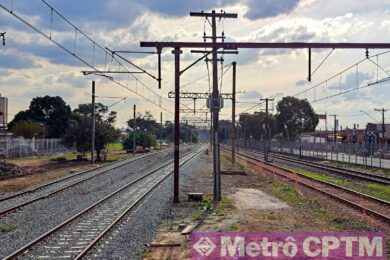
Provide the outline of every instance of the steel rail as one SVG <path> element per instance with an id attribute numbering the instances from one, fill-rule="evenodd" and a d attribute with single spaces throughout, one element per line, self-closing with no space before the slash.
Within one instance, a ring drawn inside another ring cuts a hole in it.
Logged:
<path id="1" fill-rule="evenodd" d="M 123 163 L 98 173 L 76 182 L 68 185 L 44 195 L 34 199 L 32 199 L 26 202 L 21 203 L 10 208 L 0 211 L 0 218 L 7 214 L 28 205 L 41 200 L 51 197 L 56 194 L 73 187 L 78 185 L 84 182 L 107 173 L 111 171 L 126 165 L 136 162 L 141 159 L 157 154 L 158 152 L 145 155 L 133 159 L 136 159 L 129 162 Z M 81 174 L 85 174 L 90 172 L 96 170 L 96 169 L 81 172 L 75 175 L 68 176 L 64 178 L 54 181 L 24 192 L 18 193 L 2 199 L 0 201 L 4 201 L 12 199 L 16 197 L 22 196 L 36 192 L 44 188 L 57 183 L 68 180 L 70 178 L 78 177 Z M 103 166 L 100 168 L 107 167 L 113 164 L 118 163 L 118 161 Z M 126 161 L 126 159 L 121 160 Z"/>
<path id="2" fill-rule="evenodd" d="M 342 203 L 348 206 L 356 209 L 361 211 L 366 214 L 381 220 L 385 221 L 386 223 L 390 223 L 390 216 L 386 215 L 382 213 L 359 204 L 348 199 L 342 197 L 337 194 L 327 191 L 318 187 L 312 186 L 313 182 L 327 186 L 341 191 L 345 193 L 351 194 L 360 200 L 363 198 L 382 205 L 390 206 L 389 202 L 378 199 L 363 193 L 358 192 L 350 189 L 324 181 L 313 178 L 285 168 L 281 166 L 274 165 L 241 153 L 236 153 L 237 157 L 241 157 L 245 161 L 256 166 L 260 163 L 264 164 L 264 169 L 270 172 L 281 176 L 290 180 L 293 180 L 300 184 L 317 192 L 321 193 Z M 275 171 L 271 169 L 272 167 L 279 170 L 287 174 Z M 222 150 L 230 151 L 228 148 L 221 147 Z M 299 176 L 299 178 L 295 178 L 288 175 L 291 174 L 295 176 Z M 306 179 L 307 181 L 312 182 L 311 184 L 304 181 L 301 179 Z"/>
<path id="3" fill-rule="evenodd" d="M 72 174 L 63 178 L 56 179 L 54 180 L 32 188 L 27 190 L 16 193 L 6 197 L 2 197 L 0 198 L 0 202 L 1 202 L 20 196 L 35 192 L 43 188 L 47 187 L 51 185 L 56 184 L 62 181 L 68 180 L 72 178 L 78 177 L 85 174 L 102 168 L 111 166 L 111 165 L 119 163 L 131 159 L 129 158 L 125 158 L 114 162 L 108 163 L 96 168 L 84 171 L 79 172 L 74 174 Z M 135 157 L 130 158 L 133 159 L 137 159 L 126 163 L 122 164 L 123 165 L 134 162 L 139 159 L 141 159 L 152 155 L 159 152 L 153 152 L 155 153 L 151 153 L 144 155 L 138 155 Z"/>
<path id="4" fill-rule="evenodd" d="M 319 169 L 329 171 L 335 173 L 339 175 L 344 175 L 360 179 L 367 181 L 374 182 L 385 185 L 390 185 L 390 178 L 366 172 L 356 171 L 329 165 L 324 165 L 312 162 L 305 160 L 293 158 L 289 156 L 282 155 L 272 152 L 271 157 L 281 160 L 283 160 Z M 260 151 L 245 148 L 240 148 L 251 152 L 259 154 L 264 154 Z"/>
<path id="5" fill-rule="evenodd" d="M 6 260 L 13 259 L 20 255 L 33 246 L 38 243 L 45 239 L 55 232 L 59 231 L 62 228 L 73 221 L 84 215 L 90 211 L 103 203 L 117 194 L 149 176 L 172 164 L 173 160 L 170 161 L 149 172 L 127 184 L 118 189 L 80 212 L 61 223 L 27 244 L 23 246 L 9 255 L 2 260 Z M 203 150 L 196 152 L 196 155 L 200 153 Z M 188 153 L 183 156 L 184 157 L 191 153 Z M 168 175 L 172 175 L 172 171 L 168 174 Z M 185 163 L 189 161 L 187 160 Z"/>
<path id="6" fill-rule="evenodd" d="M 76 260 L 80 259 L 83 257 L 100 241 L 101 241 L 108 232 L 113 228 L 131 211 L 142 201 L 153 191 L 161 184 L 173 174 L 173 171 L 170 171 L 169 173 L 162 178 L 154 185 L 139 198 L 131 205 L 113 222 L 97 237 L 74 259 Z M 182 166 L 191 160 L 204 150 L 204 148 L 202 148 L 193 155 L 182 163 L 179 165 Z"/>
<path id="7" fill-rule="evenodd" d="M 328 165 L 322 165 L 317 163 L 311 162 L 305 160 L 290 158 L 286 156 L 277 155 L 271 154 L 272 157 L 292 162 L 298 163 L 304 165 L 321 169 L 337 173 L 344 175 L 346 175 L 369 181 L 374 182 L 385 185 L 390 185 L 390 178 L 383 176 L 372 174 L 371 173 L 352 170 L 342 168 L 334 166 Z"/>

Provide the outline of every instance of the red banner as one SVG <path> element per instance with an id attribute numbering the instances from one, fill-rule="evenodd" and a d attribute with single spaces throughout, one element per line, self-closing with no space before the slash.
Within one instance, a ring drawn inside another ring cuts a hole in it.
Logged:
<path id="1" fill-rule="evenodd" d="M 324 115 L 319 114 L 318 116 L 320 120 L 326 120 L 327 116 L 326 114 Z"/>

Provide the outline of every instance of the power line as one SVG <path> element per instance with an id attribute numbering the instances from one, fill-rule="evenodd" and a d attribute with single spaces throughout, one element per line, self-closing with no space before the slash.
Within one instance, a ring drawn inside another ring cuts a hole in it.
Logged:
<path id="1" fill-rule="evenodd" d="M 104 48 L 92 39 L 81 30 L 72 23 L 66 18 L 58 11 L 50 5 L 44 0 L 40 0 L 50 9 L 51 17 L 51 26 L 49 34 L 44 33 L 44 32 L 21 17 L 13 12 L 13 7 L 10 9 L 1 4 L 0 3 L 0 7 L 9 13 L 23 23 L 38 33 L 45 38 L 50 41 L 69 54 L 87 66 L 99 73 L 100 71 L 95 64 L 95 60 L 96 48 L 103 52 L 106 56 L 106 59 L 109 54 Z M 71 50 L 59 42 L 52 38 L 53 22 L 53 12 L 55 13 L 67 23 L 75 30 L 75 35 L 74 39 L 73 50 Z M 152 90 L 143 82 L 139 79 L 133 75 L 131 75 L 135 81 L 141 84 L 145 88 L 149 91 L 149 95 L 150 97 L 152 92 L 160 102 L 157 102 L 153 100 L 140 93 L 136 90 L 131 89 L 118 81 L 112 78 L 108 77 L 111 81 L 133 93 L 139 96 L 145 100 L 157 106 L 170 113 L 172 113 L 167 107 L 163 107 L 162 103 L 163 99 L 166 102 L 173 102 L 161 96 Z M 92 43 L 93 48 L 92 61 L 87 61 L 78 55 L 76 51 L 77 49 L 77 38 L 78 34 L 83 36 Z M 128 71 L 126 67 L 122 64 L 114 56 L 110 55 L 112 57 L 111 64 L 114 59 L 117 64 L 125 70 Z"/>
<path id="2" fill-rule="evenodd" d="M 308 92 L 309 91 L 318 87 L 339 76 L 346 72 L 347 71 L 357 66 L 361 63 L 368 59 L 366 58 L 365 58 L 345 69 L 329 78 L 305 90 L 299 92 L 292 96 L 294 96 L 295 97 Z M 384 51 L 384 52 L 373 55 L 369 57 L 369 58 L 383 55 L 389 53 L 390 51 Z"/>
<path id="3" fill-rule="evenodd" d="M 308 92 L 312 90 L 314 91 L 314 99 L 309 103 L 313 103 L 325 100 L 334 97 L 365 88 L 369 87 L 370 86 L 382 83 L 387 81 L 390 80 L 390 77 L 386 77 L 376 81 L 363 86 L 359 86 L 359 74 L 358 68 L 359 64 L 360 64 L 365 61 L 368 60 L 378 67 L 380 67 L 381 66 L 370 59 L 372 57 L 376 57 L 389 53 L 390 51 L 385 51 L 371 56 L 369 56 L 352 65 L 338 73 L 327 79 L 305 90 L 301 91 L 294 95 L 292 96 L 297 97 L 304 93 L 306 98 Z M 341 78 L 342 74 L 351 69 L 356 67 L 356 81 L 357 85 L 356 88 L 350 89 L 343 91 L 341 89 Z M 331 80 L 335 79 L 336 77 L 340 77 L 340 91 L 339 93 L 328 96 L 327 89 L 328 91 L 328 82 Z M 324 85 L 325 83 L 326 92 L 326 96 L 318 99 L 316 96 L 316 88 L 317 88 Z M 385 71 L 387 73 L 382 67 L 380 68 Z"/>
<path id="4" fill-rule="evenodd" d="M 348 90 L 332 95 L 312 101 L 309 103 L 314 103 L 334 97 L 348 93 L 365 88 L 369 87 L 373 85 L 379 84 L 387 81 L 390 80 L 390 77 L 389 77 L 382 79 L 376 82 L 370 83 L 364 86 L 363 86 Z"/>

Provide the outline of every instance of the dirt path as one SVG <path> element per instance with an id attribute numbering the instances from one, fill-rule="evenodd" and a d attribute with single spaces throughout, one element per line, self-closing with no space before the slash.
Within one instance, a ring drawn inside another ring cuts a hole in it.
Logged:
<path id="1" fill-rule="evenodd" d="M 22 173 L 23 176 L 14 177 L 10 176 L 0 180 L 0 192 L 13 192 L 46 182 L 72 174 L 83 171 L 93 169 L 102 165 L 103 164 L 98 163 L 93 166 L 87 161 L 78 162 L 73 160 L 61 161 L 52 161 L 47 158 L 28 158 L 24 159 L 19 159 L 9 160 L 9 162 L 16 165 Z M 127 157 L 132 156 L 124 151 L 110 151 L 107 162 L 111 162 L 117 160 Z M 61 155 L 56 156 L 61 158 Z"/>
<path id="2" fill-rule="evenodd" d="M 180 227 L 197 224 L 196 231 L 249 231 L 253 232 L 260 231 L 350 231 L 354 230 L 367 231 L 382 230 L 390 235 L 390 227 L 370 220 L 338 204 L 309 191 L 296 187 L 292 184 L 280 181 L 269 176 L 262 175 L 258 169 L 250 169 L 243 166 L 234 166 L 223 156 L 222 161 L 222 171 L 226 173 L 222 175 L 223 198 L 217 207 L 213 209 L 212 198 L 212 187 L 213 182 L 211 156 L 202 161 L 201 165 L 193 171 L 193 176 L 186 184 L 181 186 L 181 203 L 173 207 L 174 218 L 161 224 L 157 237 L 144 255 L 144 259 L 189 259 L 189 252 L 188 237 L 179 233 Z M 186 202 L 187 192 L 200 192 L 205 194 L 202 202 Z"/>

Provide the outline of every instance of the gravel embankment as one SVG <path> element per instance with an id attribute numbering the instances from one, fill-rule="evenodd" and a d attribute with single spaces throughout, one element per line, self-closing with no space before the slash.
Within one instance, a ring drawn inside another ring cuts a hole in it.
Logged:
<path id="1" fill-rule="evenodd" d="M 159 165 L 162 161 L 166 161 L 172 159 L 172 151 L 164 154 L 157 154 L 132 163 L 130 168 L 126 167 L 121 167 L 114 170 L 108 174 L 104 174 L 55 195 L 55 196 L 45 199 L 24 207 L 20 210 L 5 217 L 0 220 L 0 226 L 10 228 L 15 230 L 5 233 L 0 233 L 0 257 L 3 257 L 27 243 L 65 220 L 81 211 L 85 208 L 119 188 L 128 183 Z M 189 149 L 184 147 L 183 152 Z"/>
<path id="2" fill-rule="evenodd" d="M 93 176 L 97 176 L 100 174 L 104 173 L 108 170 L 115 167 L 119 167 L 118 169 L 122 167 L 126 167 L 134 163 L 138 160 L 143 160 L 149 157 L 156 156 L 154 155 L 143 155 L 140 157 L 130 158 L 126 159 L 107 165 L 97 168 L 97 169 L 74 175 L 69 178 L 62 178 L 60 182 L 56 182 L 37 190 L 27 194 L 16 197 L 0 202 L 0 211 L 2 211 L 12 207 L 29 201 L 37 198 L 45 196 L 53 192 L 65 187 L 76 183 L 80 181 L 85 180 Z M 20 191 L 21 192 L 32 190 L 40 187 L 46 184 L 41 184 L 41 185 L 33 187 Z M 7 197 L 16 193 L 11 193 L 2 197 Z M 164 154 L 168 153 L 165 150 Z"/>

